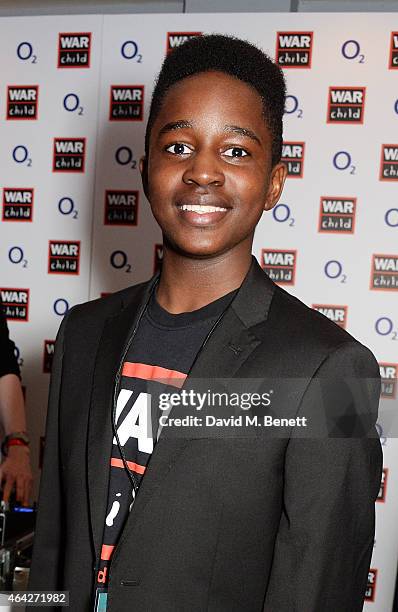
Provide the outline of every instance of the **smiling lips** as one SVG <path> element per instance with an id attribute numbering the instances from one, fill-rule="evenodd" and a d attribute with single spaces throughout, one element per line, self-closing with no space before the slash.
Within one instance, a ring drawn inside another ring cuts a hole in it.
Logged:
<path id="1" fill-rule="evenodd" d="M 183 204 L 179 206 L 180 210 L 185 211 L 191 211 L 199 214 L 212 213 L 218 212 L 221 211 L 227 211 L 227 208 L 218 206 L 204 205 L 199 205 Z"/>
<path id="2" fill-rule="evenodd" d="M 225 217 L 229 209 L 225 207 L 216 205 L 188 204 L 178 204 L 177 207 L 179 213 L 186 222 L 190 225 L 200 227 L 212 225 Z"/>

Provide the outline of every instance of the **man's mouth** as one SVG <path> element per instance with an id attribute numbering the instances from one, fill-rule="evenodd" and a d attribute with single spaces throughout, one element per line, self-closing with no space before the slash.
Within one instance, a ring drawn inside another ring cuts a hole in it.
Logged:
<path id="1" fill-rule="evenodd" d="M 204 228 L 205 227 L 213 227 L 223 220 L 225 216 L 229 213 L 230 207 L 223 206 L 222 204 L 215 204 L 213 198 L 213 203 L 209 202 L 208 204 L 196 203 L 187 203 L 181 202 L 177 203 L 177 210 L 182 221 L 186 224 L 192 227 Z"/>
<path id="2" fill-rule="evenodd" d="M 209 205 L 200 205 L 186 204 L 182 204 L 177 206 L 180 210 L 194 212 L 200 214 L 204 214 L 220 212 L 227 211 L 227 208 L 219 206 Z"/>

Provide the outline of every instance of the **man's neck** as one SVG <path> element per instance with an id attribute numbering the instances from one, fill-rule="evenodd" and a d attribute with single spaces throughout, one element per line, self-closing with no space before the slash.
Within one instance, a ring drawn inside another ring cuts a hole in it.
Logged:
<path id="1" fill-rule="evenodd" d="M 184 256 L 170 249 L 165 247 L 163 258 L 162 269 L 156 296 L 158 303 L 167 311 L 174 314 L 196 310 L 238 288 L 247 274 L 251 264 L 251 252 L 247 248 L 245 253 L 233 253 L 229 252 L 216 257 L 205 259 L 195 259 Z"/>

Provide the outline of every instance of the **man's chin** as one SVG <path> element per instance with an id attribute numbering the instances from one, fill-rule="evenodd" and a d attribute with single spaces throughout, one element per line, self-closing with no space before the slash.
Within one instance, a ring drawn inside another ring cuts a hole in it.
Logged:
<path id="1" fill-rule="evenodd" d="M 201 260 L 214 258 L 220 255 L 225 251 L 218 247 L 220 246 L 209 242 L 201 243 L 194 243 L 191 241 L 174 241 L 164 237 L 164 248 L 182 257 Z"/>

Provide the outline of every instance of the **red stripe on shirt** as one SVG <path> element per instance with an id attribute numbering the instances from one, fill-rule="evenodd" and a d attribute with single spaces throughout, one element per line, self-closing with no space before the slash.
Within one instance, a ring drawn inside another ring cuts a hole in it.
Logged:
<path id="1" fill-rule="evenodd" d="M 127 465 L 130 470 L 139 474 L 144 474 L 146 470 L 146 466 L 143 466 L 139 464 L 130 461 L 126 461 Z M 114 458 L 112 457 L 110 463 L 112 467 L 124 468 L 124 464 L 122 460 L 120 459 Z"/>
<path id="2" fill-rule="evenodd" d="M 176 387 L 181 387 L 186 379 L 187 374 L 174 370 L 167 369 L 160 366 L 152 365 L 141 363 L 125 362 L 123 366 L 122 375 L 129 377 L 134 377 L 147 380 L 158 380 L 159 382 L 163 382 Z"/>
<path id="3" fill-rule="evenodd" d="M 101 550 L 101 560 L 105 560 L 108 561 L 111 557 L 112 554 L 115 547 L 114 545 L 107 545 L 103 544 Z"/>

